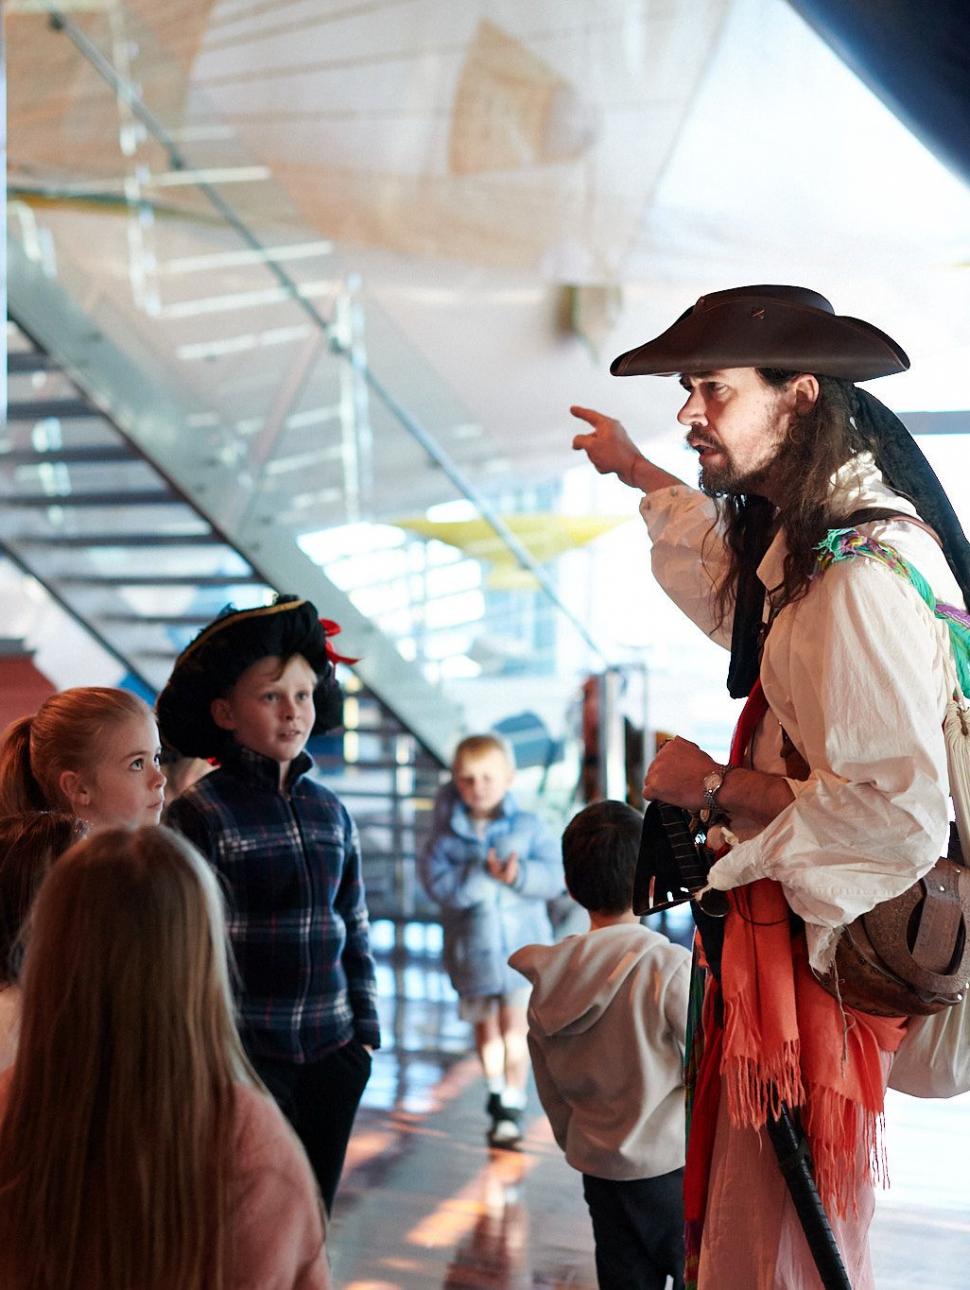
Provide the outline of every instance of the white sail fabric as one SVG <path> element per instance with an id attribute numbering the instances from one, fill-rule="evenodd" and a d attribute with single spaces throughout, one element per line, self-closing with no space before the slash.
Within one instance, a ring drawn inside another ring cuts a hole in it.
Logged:
<path id="1" fill-rule="evenodd" d="M 216 3 L 192 71 L 193 86 L 220 118 L 235 127 L 253 155 L 266 162 L 306 220 L 336 240 L 488 265 L 527 268 L 559 281 L 604 281 L 616 276 L 637 234 L 642 213 L 672 151 L 715 44 L 730 0 L 695 0 L 689 5 L 623 0 L 530 0 L 529 5 L 500 0 L 389 0 L 355 7 L 305 3 L 278 6 Z"/>

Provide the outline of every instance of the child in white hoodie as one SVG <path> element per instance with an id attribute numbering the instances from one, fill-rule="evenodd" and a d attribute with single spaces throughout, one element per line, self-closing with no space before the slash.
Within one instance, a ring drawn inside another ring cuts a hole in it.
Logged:
<path id="1" fill-rule="evenodd" d="M 563 861 L 568 892 L 589 912 L 590 930 L 552 945 L 527 945 L 508 961 L 533 984 L 528 1011 L 530 1053 L 539 1096 L 567 1162 L 583 1174 L 584 1195 L 591 1213 L 599 1285 L 614 1290 L 663 1290 L 669 1274 L 676 1290 L 683 1288 L 683 1179 L 685 1124 L 683 1060 L 690 964 L 689 952 L 639 923 L 631 908 L 642 816 L 622 802 L 605 801 L 591 805 L 572 819 L 563 836 Z"/>

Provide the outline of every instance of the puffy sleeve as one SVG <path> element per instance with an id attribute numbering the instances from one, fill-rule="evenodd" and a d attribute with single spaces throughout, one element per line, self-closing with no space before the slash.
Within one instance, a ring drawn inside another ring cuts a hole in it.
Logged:
<path id="1" fill-rule="evenodd" d="M 418 859 L 418 876 L 427 895 L 443 908 L 455 910 L 468 908 L 487 900 L 494 889 L 495 880 L 489 876 L 485 867 L 483 849 L 458 838 L 451 830 L 450 823 L 456 795 L 452 786 L 447 783 L 438 793 L 435 804 L 432 832 Z"/>
<path id="2" fill-rule="evenodd" d="M 779 661 L 778 676 L 788 675 L 790 694 L 783 697 L 794 716 L 792 736 L 812 771 L 806 781 L 788 780 L 796 799 L 756 836 L 737 845 L 712 868 L 710 881 L 725 890 L 766 876 L 781 882 L 791 908 L 807 922 L 813 965 L 824 966 L 835 938 L 816 929 L 835 929 L 911 886 L 945 850 L 948 831 L 948 779 L 942 723 L 946 699 L 943 663 L 946 633 L 908 583 L 878 563 L 862 559 L 832 567 L 791 611 L 797 614 L 786 637 L 787 658 Z M 770 704 L 775 676 L 767 653 L 762 675 Z"/>
<path id="3" fill-rule="evenodd" d="M 495 881 L 488 874 L 481 856 L 458 854 L 447 836 L 432 839 L 419 858 L 418 871 L 420 880 L 428 896 L 443 908 L 456 910 L 468 908 L 487 900 Z"/>
<path id="4" fill-rule="evenodd" d="M 652 544 L 651 560 L 654 577 L 672 601 L 710 638 L 727 649 L 731 643 L 732 616 L 729 611 L 722 623 L 717 624 L 714 609 L 714 594 L 728 570 L 728 563 L 713 501 L 697 490 L 685 485 L 676 485 L 656 490 L 645 495 L 640 505 L 641 514 L 647 526 Z"/>

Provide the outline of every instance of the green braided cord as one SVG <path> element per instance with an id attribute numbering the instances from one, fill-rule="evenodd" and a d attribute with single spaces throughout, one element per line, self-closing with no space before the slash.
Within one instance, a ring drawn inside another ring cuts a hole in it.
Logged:
<path id="1" fill-rule="evenodd" d="M 686 1132 L 685 1146 L 689 1142 L 693 1117 L 695 1094 L 705 1047 L 705 1037 L 703 1027 L 703 1005 L 710 971 L 700 963 L 698 942 L 696 936 L 691 971 L 685 1050 Z M 698 1290 L 698 1272 L 703 1223 L 695 1220 L 686 1222 L 684 1231 L 685 1247 L 684 1290 Z"/>
<path id="2" fill-rule="evenodd" d="M 817 547 L 819 568 L 823 571 L 834 563 L 838 563 L 861 556 L 866 556 L 879 562 L 899 576 L 909 581 L 935 616 L 945 622 L 949 632 L 960 686 L 964 696 L 970 696 L 970 615 L 942 602 L 938 601 L 922 574 L 891 546 L 866 535 L 855 528 L 831 529 Z"/>
<path id="3" fill-rule="evenodd" d="M 702 1017 L 704 996 L 708 977 L 708 970 L 699 965 L 696 949 L 691 969 L 685 1049 L 684 1070 L 686 1094 L 686 1136 L 689 1140 L 695 1090 L 704 1047 Z"/>

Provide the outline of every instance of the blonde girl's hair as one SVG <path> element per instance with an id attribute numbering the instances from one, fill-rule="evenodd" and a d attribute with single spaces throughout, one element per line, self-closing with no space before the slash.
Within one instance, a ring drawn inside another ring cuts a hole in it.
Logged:
<path id="1" fill-rule="evenodd" d="M 190 843 L 165 827 L 99 830 L 76 844 L 53 866 L 35 902 L 24 970 L 20 1042 L 0 1134 L 0 1284 L 28 1290 L 227 1290 L 228 1199 L 233 1153 L 235 1083 L 256 1081 L 243 1055 L 232 1017 L 222 904 L 214 876 Z"/>
<path id="2" fill-rule="evenodd" d="M 21 718 L 7 727 L 0 739 L 0 815 L 12 815 L 44 810 L 72 810 L 59 785 L 64 770 L 89 771 L 96 766 L 105 731 L 133 717 L 151 716 L 151 710 L 141 698 L 126 690 L 103 687 L 76 687 L 51 695 L 32 717 Z"/>

